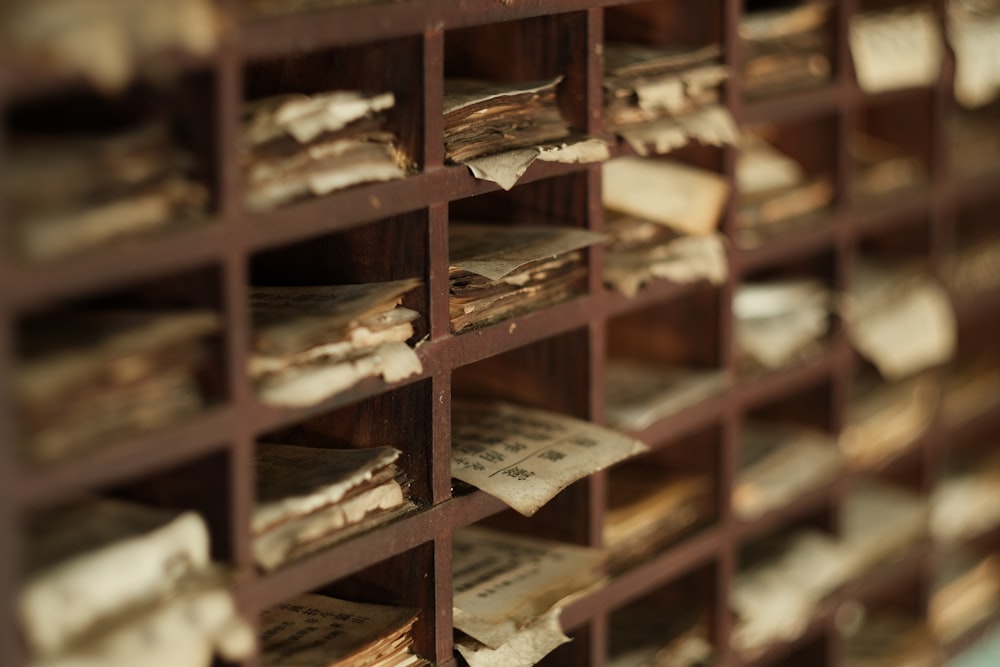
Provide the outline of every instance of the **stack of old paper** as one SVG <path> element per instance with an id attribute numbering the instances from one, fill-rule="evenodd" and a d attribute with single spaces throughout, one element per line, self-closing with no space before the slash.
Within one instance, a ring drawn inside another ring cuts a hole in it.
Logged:
<path id="1" fill-rule="evenodd" d="M 930 3 L 894 7 L 888 10 L 859 13 L 852 16 L 849 34 L 849 42 L 858 84 L 867 94 L 902 88 L 931 86 L 939 79 L 945 48 L 939 21 Z"/>
<path id="2" fill-rule="evenodd" d="M 745 94 L 757 97 L 816 86 L 830 79 L 832 66 L 828 54 L 833 50 L 828 21 L 832 3 L 828 0 L 805 0 L 801 2 L 786 2 L 777 7 L 771 2 L 766 9 L 749 11 L 744 17 L 739 29 L 744 56 L 742 83 Z"/>
<path id="3" fill-rule="evenodd" d="M 201 410 L 205 402 L 197 377 L 208 357 L 206 337 L 218 331 L 221 322 L 217 313 L 210 311 L 120 311 L 67 312 L 57 321 L 35 321 L 25 329 L 23 353 L 16 370 L 15 381 L 25 459 L 36 461 L 52 461 L 141 431 L 172 424 Z"/>
<path id="4" fill-rule="evenodd" d="M 828 175 L 809 176 L 796 160 L 780 151 L 763 138 L 769 131 L 759 127 L 758 134 L 746 135 L 737 160 L 736 174 L 739 197 L 736 239 L 741 246 L 753 246 L 790 228 L 810 221 L 810 215 L 830 206 L 834 192 L 832 180 Z"/>
<path id="5" fill-rule="evenodd" d="M 840 454 L 831 435 L 814 429 L 779 423 L 751 422 L 744 425 L 740 449 L 740 462 L 732 497 L 734 514 L 743 519 L 754 519 L 774 509 L 793 502 L 796 497 L 833 480 L 840 469 Z"/>
<path id="6" fill-rule="evenodd" d="M 676 414 L 716 395 L 725 389 L 729 383 L 727 373 L 717 368 L 700 369 L 695 367 L 671 366 L 630 359 L 608 359 L 606 374 L 606 414 L 608 423 L 617 428 L 630 431 L 640 431 L 660 420 Z"/>
<path id="7" fill-rule="evenodd" d="M 13 247 L 21 256 L 36 260 L 51 260 L 90 250 L 121 239 L 157 231 L 171 225 L 197 220 L 205 216 L 208 199 L 207 189 L 190 178 L 191 157 L 174 145 L 166 122 L 151 122 L 143 126 L 115 132 L 67 135 L 13 135 L 2 185 L 11 226 Z"/>
<path id="8" fill-rule="evenodd" d="M 839 438 L 840 448 L 852 466 L 864 469 L 873 469 L 909 448 L 928 429 L 934 418 L 941 392 L 937 384 L 932 379 L 920 377 L 890 384 L 876 381 L 870 377 L 855 383 L 848 410 L 848 420 Z"/>
<path id="9" fill-rule="evenodd" d="M 653 278 L 660 278 L 682 283 L 704 280 L 720 285 L 729 273 L 723 238 L 716 232 L 728 195 L 728 185 L 719 174 L 670 160 L 632 157 L 611 160 L 602 167 L 602 197 L 608 220 L 607 228 L 612 237 L 606 256 L 604 281 L 615 289 L 631 297 Z"/>
<path id="10" fill-rule="evenodd" d="M 754 546 L 740 558 L 745 564 L 737 576 L 729 599 L 737 618 L 732 635 L 732 645 L 746 660 L 759 655 L 770 643 L 795 639 L 805 630 L 818 604 L 844 582 L 846 576 L 845 561 L 840 547 L 831 535 L 814 531 L 803 531 L 771 539 Z"/>
<path id="11" fill-rule="evenodd" d="M 721 50 L 717 44 L 693 50 L 677 51 L 630 43 L 606 43 L 604 47 L 605 74 L 603 79 L 606 123 L 611 130 L 625 139 L 638 154 L 647 155 L 651 146 L 656 153 L 665 153 L 686 144 L 692 139 L 714 146 L 735 143 L 739 134 L 734 121 L 726 108 L 720 104 L 720 86 L 728 77 L 728 70 L 721 62 Z"/>
<path id="12" fill-rule="evenodd" d="M 570 126 L 562 116 L 557 102 L 557 88 L 562 76 L 546 81 L 507 83 L 466 79 L 447 79 L 445 83 L 444 104 L 444 131 L 445 157 L 451 162 L 467 165 L 476 177 L 495 182 L 505 189 L 510 189 L 535 159 L 568 163 L 601 161 L 609 157 L 608 147 L 602 142 L 594 139 L 572 139 Z"/>
<path id="13" fill-rule="evenodd" d="M 258 445 L 256 453 L 256 504 L 252 522 L 255 560 L 263 569 L 271 570 L 289 561 L 314 552 L 397 516 L 413 507 L 397 479 L 398 473 L 396 462 L 401 452 L 391 447 L 379 447 L 364 449 L 331 449 L 264 443 Z"/>
<path id="14" fill-rule="evenodd" d="M 586 421 L 547 411 L 500 402 L 455 398 L 452 405 L 452 476 L 498 498 L 522 514 L 530 516 L 568 485 L 592 473 L 649 450 L 645 444 L 617 432 Z"/>
<path id="15" fill-rule="evenodd" d="M 5 13 L 0 25 L 0 38 L 16 65 L 43 69 L 58 75 L 81 75 L 101 89 L 112 92 L 124 87 L 139 69 L 161 75 L 164 64 L 162 56 L 169 51 L 207 56 L 216 46 L 220 22 L 212 0 L 146 0 L 140 4 L 127 0 L 12 0 L 5 4 Z"/>
<path id="16" fill-rule="evenodd" d="M 939 282 L 920 267 L 903 264 L 891 265 L 873 260 L 862 259 L 857 262 L 851 274 L 850 285 L 841 308 L 853 346 L 875 365 L 883 376 L 890 381 L 898 380 L 949 360 L 954 356 L 957 342 L 957 322 L 949 296 Z"/>
<path id="17" fill-rule="evenodd" d="M 819 350 L 830 325 L 832 294 L 822 283 L 808 278 L 743 284 L 738 288 L 733 301 L 736 331 L 737 350 L 740 366 L 749 369 L 761 368 L 771 370 L 784 367 L 806 358 Z"/>
<path id="18" fill-rule="evenodd" d="M 711 638 L 709 614 L 690 605 L 687 601 L 677 600 L 677 607 L 638 603 L 613 613 L 610 622 L 609 657 L 606 664 L 610 667 L 700 667 L 710 664 L 713 652 Z"/>
<path id="19" fill-rule="evenodd" d="M 608 477 L 608 501 L 603 530 L 603 544 L 608 551 L 609 569 L 613 574 L 645 560 L 684 535 L 712 518 L 715 506 L 710 478 L 700 475 L 674 474 L 647 461 L 633 460 L 614 467 Z"/>
<path id="20" fill-rule="evenodd" d="M 258 212 L 308 196 L 320 196 L 357 184 L 403 178 L 412 170 L 412 162 L 400 147 L 397 135 L 387 128 L 386 114 L 394 107 L 395 99 L 391 92 L 368 94 L 355 91 L 333 91 L 314 95 L 284 95 L 257 100 L 244 105 L 242 145 L 247 208 Z"/>
<path id="21" fill-rule="evenodd" d="M 955 98 L 962 105 L 968 108 L 982 107 L 1000 97 L 1000 61 L 996 56 L 996 45 L 1000 39 L 1000 3 L 996 0 L 951 0 L 946 4 L 948 18 L 947 25 L 949 42 L 955 52 Z"/>
<path id="22" fill-rule="evenodd" d="M 266 610 L 261 614 L 261 667 L 424 667 L 431 663 L 414 653 L 412 630 L 420 610 L 390 606 L 355 602 L 314 594 L 303 594 Z"/>
<path id="23" fill-rule="evenodd" d="M 913 618 L 896 613 L 865 610 L 861 625 L 848 634 L 844 643 L 844 667 L 931 667 L 940 664 L 940 656 L 936 645 L 927 628 Z"/>
<path id="24" fill-rule="evenodd" d="M 961 357 L 958 362 L 951 370 L 945 382 L 942 410 L 943 419 L 947 424 L 954 426 L 975 418 L 990 411 L 1000 403 L 1000 361 L 991 350 L 974 355 Z"/>
<path id="25" fill-rule="evenodd" d="M 214 653 L 232 662 L 247 658 L 255 645 L 250 629 L 238 615 L 219 574 L 211 569 L 208 531 L 202 518 L 191 512 L 179 514 L 118 501 L 94 499 L 66 509 L 52 511 L 29 526 L 26 557 L 27 577 L 18 598 L 18 611 L 24 640 L 32 656 L 32 667 L 127 667 L 141 664 L 186 667 L 210 667 Z"/>
<path id="26" fill-rule="evenodd" d="M 946 555 L 937 575 L 928 608 L 928 620 L 935 637 L 940 641 L 946 643 L 953 641 L 965 632 L 1000 611 L 1000 555 L 994 554 L 985 557 L 967 552 L 954 552 Z"/>
<path id="27" fill-rule="evenodd" d="M 455 532 L 453 544 L 453 622 L 456 630 L 455 647 L 471 667 L 529 667 L 560 645 L 569 641 L 562 631 L 559 618 L 564 607 L 602 585 L 604 579 L 600 571 L 605 557 L 600 550 L 545 540 L 529 538 L 478 527 L 466 527 Z"/>
<path id="28" fill-rule="evenodd" d="M 922 185 L 926 180 L 926 170 L 922 162 L 896 145 L 867 134 L 860 133 L 855 135 L 851 143 L 851 152 L 855 163 L 853 187 L 856 199 L 875 198 L 914 189 Z"/>
<path id="29" fill-rule="evenodd" d="M 450 265 L 449 269 L 451 330 L 456 333 L 470 328 L 485 326 L 530 311 L 542 309 L 570 298 L 581 291 L 586 273 L 581 249 L 603 241 L 605 235 L 584 230 L 546 225 L 512 226 L 452 222 L 449 226 Z"/>
<path id="30" fill-rule="evenodd" d="M 844 556 L 845 571 L 848 579 L 854 579 L 901 555 L 924 535 L 927 521 L 927 509 L 925 503 L 914 493 L 900 487 L 871 479 L 863 479 L 852 486 L 846 495 L 842 508 L 842 531 L 841 546 Z"/>
<path id="31" fill-rule="evenodd" d="M 988 532 L 1000 526 L 1000 453 L 992 453 L 952 469 L 938 484 L 931 497 L 931 531 L 935 540 L 942 542 L 955 542 L 970 539 Z"/>
<path id="32" fill-rule="evenodd" d="M 958 296 L 969 298 L 1000 287 L 1000 235 L 992 231 L 988 234 L 981 234 L 961 242 L 948 259 L 948 284 Z"/>
<path id="33" fill-rule="evenodd" d="M 422 371 L 422 365 L 414 350 L 404 342 L 413 336 L 413 321 L 420 317 L 419 313 L 398 305 L 402 296 L 421 284 L 416 278 L 395 281 L 349 285 L 305 287 L 252 287 L 250 293 L 254 330 L 249 370 L 256 383 L 259 396 L 265 402 L 277 406 L 300 407 L 313 405 L 349 388 L 365 378 L 380 377 L 390 384 Z"/>

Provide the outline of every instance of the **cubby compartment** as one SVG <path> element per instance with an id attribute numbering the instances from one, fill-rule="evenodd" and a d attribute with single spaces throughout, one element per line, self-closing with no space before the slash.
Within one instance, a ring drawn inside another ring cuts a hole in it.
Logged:
<path id="1" fill-rule="evenodd" d="M 760 246 L 775 237 L 800 229 L 830 224 L 833 203 L 843 195 L 837 191 L 837 146 L 842 139 L 835 116 L 819 116 L 775 124 L 769 123 L 758 124 L 745 128 L 743 142 L 737 159 L 736 184 L 739 197 L 735 221 L 735 241 L 742 247 Z"/>
<path id="2" fill-rule="evenodd" d="M 871 100 L 860 109 L 855 134 L 849 139 L 853 162 L 852 197 L 860 207 L 869 206 L 906 195 L 912 195 L 925 186 L 930 178 L 934 156 L 932 125 L 933 102 L 930 91 L 916 91 L 909 94 L 878 101 Z"/>
<path id="3" fill-rule="evenodd" d="M 963 549 L 942 549 L 935 561 L 931 575 L 927 617 L 932 632 L 940 644 L 947 647 L 962 643 L 977 634 L 976 630 L 992 625 L 1000 612 L 1000 558 L 995 551 L 967 547 Z"/>
<path id="4" fill-rule="evenodd" d="M 704 286 L 697 286 L 672 299 L 624 313 L 608 321 L 606 336 L 606 420 L 613 426 L 635 432 L 642 432 L 658 422 L 693 408 L 721 393 L 729 385 L 729 375 L 723 361 L 722 342 L 719 337 L 720 320 L 723 316 L 723 298 L 720 289 Z"/>
<path id="5" fill-rule="evenodd" d="M 135 83 L 114 97 L 104 97 L 85 89 L 71 89 L 13 102 L 3 112 L 6 157 L 3 196 L 5 216 L 3 235 L 11 257 L 30 262 L 55 262 L 207 223 L 218 209 L 219 158 L 211 136 L 216 84 L 213 75 L 203 72 L 191 72 L 158 85 Z"/>
<path id="6" fill-rule="evenodd" d="M 435 627 L 438 605 L 435 588 L 446 583 L 437 581 L 432 542 L 426 542 L 390 558 L 374 563 L 344 578 L 319 586 L 308 592 L 278 600 L 261 609 L 261 665 L 276 665 L 299 659 L 329 661 L 353 656 L 357 661 L 379 656 L 388 661 L 415 653 L 414 665 L 426 665 L 446 658 L 437 654 Z"/>
<path id="7" fill-rule="evenodd" d="M 995 174 L 1000 166 L 1000 102 L 994 102 L 983 107 L 975 109 L 965 109 L 957 106 L 947 126 L 949 142 L 949 155 L 952 174 L 959 179 L 967 179 L 987 176 Z"/>
<path id="8" fill-rule="evenodd" d="M 722 429 L 718 426 L 712 426 L 685 437 L 678 442 L 616 465 L 607 472 L 607 504 L 603 519 L 603 546 L 608 552 L 608 567 L 611 574 L 618 574 L 656 558 L 677 544 L 718 521 L 721 505 L 718 475 L 721 468 Z"/>
<path id="9" fill-rule="evenodd" d="M 979 296 L 987 296 L 1000 288 L 1000 230 L 996 229 L 995 211 L 1000 202 L 996 197 L 990 196 L 984 199 L 970 202 L 958 211 L 953 248 L 945 260 L 945 278 L 957 298 L 964 300 L 972 300 Z"/>
<path id="10" fill-rule="evenodd" d="M 743 13 L 738 33 L 742 51 L 741 73 L 742 91 L 745 98 L 753 100 L 812 90 L 829 83 L 837 76 L 838 59 L 837 54 L 838 28 L 834 5 L 804 0 L 742 0 Z"/>
<path id="11" fill-rule="evenodd" d="M 606 664 L 616 667 L 637 667 L 650 664 L 680 664 L 692 667 L 712 664 L 719 654 L 718 640 L 714 631 L 714 620 L 716 613 L 713 602 L 717 599 L 717 563 L 710 562 L 661 585 L 620 607 L 611 610 L 609 621 L 608 655 Z"/>
<path id="12" fill-rule="evenodd" d="M 975 329 L 964 327 L 960 331 L 960 338 L 956 357 L 947 370 L 943 386 L 942 421 L 953 432 L 969 429 L 973 432 L 989 433 L 995 421 L 991 416 L 1000 404 L 1000 357 L 992 333 L 986 328 Z"/>
<path id="13" fill-rule="evenodd" d="M 185 424 L 212 407 L 221 405 L 229 395 L 223 349 L 223 318 L 218 267 L 208 267 L 74 300 L 51 304 L 25 314 L 15 329 L 14 397 L 19 416 L 19 457 L 31 465 L 79 458 L 89 452 L 150 432 Z"/>
<path id="14" fill-rule="evenodd" d="M 420 210 L 255 254 L 249 261 L 250 305 L 252 324 L 251 354 L 248 371 L 263 402 L 278 408 L 305 408 L 321 403 L 366 382 L 361 391 L 372 391 L 384 387 L 377 379 L 390 384 L 418 375 L 423 367 L 412 347 L 427 335 L 429 316 L 427 210 Z"/>
<path id="15" fill-rule="evenodd" d="M 931 483 L 930 506 L 930 525 L 931 535 L 937 543 L 953 548 L 960 548 L 971 545 L 982 551 L 996 551 L 1000 545 L 1000 455 L 977 437 L 951 439 L 943 466 Z"/>
<path id="16" fill-rule="evenodd" d="M 634 2 L 610 6 L 604 10 L 604 41 L 609 42 L 626 42 L 644 44 L 652 46 L 694 49 L 709 45 L 721 45 L 723 26 L 722 3 L 717 1 L 699 2 L 692 0 L 669 0 L 665 2 Z"/>
<path id="17" fill-rule="evenodd" d="M 332 195 L 351 186 L 400 179 L 417 172 L 425 163 L 423 110 L 424 106 L 424 43 L 418 36 L 332 49 L 248 63 L 244 75 L 245 86 L 242 113 L 241 156 L 244 181 L 244 205 L 253 212 L 262 212 L 304 199 Z"/>
<path id="18" fill-rule="evenodd" d="M 743 521 L 758 520 L 778 511 L 772 520 L 781 518 L 781 511 L 796 510 L 800 512 L 828 502 L 833 491 L 833 484 L 840 479 L 842 460 L 833 432 L 833 387 L 829 380 L 801 389 L 794 394 L 753 406 L 744 416 L 738 447 L 736 476 L 731 501 L 734 514 Z"/>
<path id="19" fill-rule="evenodd" d="M 835 254 L 823 252 L 794 259 L 788 258 L 779 264 L 752 272 L 737 287 L 733 298 L 735 362 L 737 370 L 745 375 L 788 368 L 817 356 L 825 350 L 838 331 L 839 323 L 834 314 L 836 294 L 834 286 L 840 283 Z"/>

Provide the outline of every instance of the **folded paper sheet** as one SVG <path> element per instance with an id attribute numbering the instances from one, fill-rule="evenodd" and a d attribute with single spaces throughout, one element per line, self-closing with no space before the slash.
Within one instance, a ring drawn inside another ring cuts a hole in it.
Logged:
<path id="1" fill-rule="evenodd" d="M 873 93 L 902 88 L 929 86 L 937 81 L 941 71 L 945 46 L 936 15 L 929 4 L 900 8 L 889 11 L 857 14 L 851 18 L 849 42 L 858 83 L 865 92 Z"/>
<path id="2" fill-rule="evenodd" d="M 532 515 L 570 483 L 627 458 L 648 450 L 647 445 L 612 430 L 586 421 L 547 411 L 499 402 L 455 399 L 452 406 L 452 476 L 498 498 L 525 516 Z"/>
<path id="3" fill-rule="evenodd" d="M 607 419 L 614 427 L 638 432 L 659 420 L 670 416 L 720 393 L 728 384 L 725 372 L 715 369 L 704 369 L 658 365 L 637 360 L 609 359 L 607 366 Z"/>
<path id="4" fill-rule="evenodd" d="M 832 304 L 830 292 L 819 282 L 807 279 L 740 285 L 733 300 L 738 350 L 744 357 L 743 364 L 771 370 L 783 367 L 802 359 L 816 350 L 829 330 Z"/>

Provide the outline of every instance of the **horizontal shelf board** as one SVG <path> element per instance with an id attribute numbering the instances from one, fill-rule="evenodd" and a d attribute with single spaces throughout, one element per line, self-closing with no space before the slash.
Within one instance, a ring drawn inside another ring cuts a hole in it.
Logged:
<path id="1" fill-rule="evenodd" d="M 734 270 L 738 276 L 744 276 L 782 262 L 791 257 L 814 255 L 832 249 L 840 233 L 840 229 L 845 223 L 844 217 L 832 213 L 819 219 L 813 224 L 772 237 L 753 247 L 742 248 L 734 245 L 733 256 Z"/>
<path id="2" fill-rule="evenodd" d="M 214 262 L 221 263 L 225 247 L 226 231 L 222 224 L 212 223 L 150 237 L 123 242 L 79 256 L 46 263 L 31 263 L 16 260 L 0 262 L 0 296 L 13 309 L 24 309 L 56 300 L 74 297 L 146 279 L 151 279 Z"/>
<path id="3" fill-rule="evenodd" d="M 242 220 L 249 250 L 260 250 L 362 225 L 396 215 L 428 207 L 428 189 L 432 177 L 424 172 L 407 178 L 380 183 L 365 184 L 257 214 L 246 212 Z"/>
<path id="4" fill-rule="evenodd" d="M 647 307 L 664 305 L 671 301 L 696 294 L 714 287 L 703 281 L 687 284 L 677 283 L 662 279 L 654 279 L 634 296 L 630 297 L 609 289 L 603 291 L 601 297 L 604 303 L 604 313 L 610 318 L 640 310 Z M 722 286 L 714 286 L 715 290 Z"/>
<path id="5" fill-rule="evenodd" d="M 988 410 L 970 418 L 952 423 L 946 422 L 942 424 L 942 429 L 943 436 L 941 440 L 945 447 L 950 447 L 956 444 L 961 445 L 978 439 L 984 436 L 990 436 L 995 437 L 1000 430 L 1000 403 L 996 403 Z"/>
<path id="6" fill-rule="evenodd" d="M 456 496 L 444 503 L 447 509 L 451 526 L 457 528 L 470 525 L 511 508 L 500 500 L 482 491 L 476 490 L 467 494 Z"/>
<path id="7" fill-rule="evenodd" d="M 835 372 L 844 367 L 843 361 L 849 350 L 841 335 L 836 335 L 827 345 L 823 352 L 796 366 L 759 375 L 738 378 L 738 383 L 734 391 L 739 395 L 737 401 L 745 410 L 789 394 L 825 379 L 831 378 Z"/>
<path id="8" fill-rule="evenodd" d="M 809 516 L 827 507 L 831 507 L 837 503 L 837 491 L 840 485 L 839 476 L 817 487 L 800 494 L 789 501 L 789 503 L 773 509 L 753 519 L 736 519 L 736 534 L 739 542 L 744 543 L 762 537 L 798 520 Z"/>
<path id="9" fill-rule="evenodd" d="M 672 446 L 685 437 L 717 424 L 723 419 L 732 401 L 730 397 L 731 387 L 678 413 L 660 420 L 643 430 L 628 432 L 631 436 L 644 442 L 654 449 L 658 449 Z"/>
<path id="10" fill-rule="evenodd" d="M 930 216 L 934 199 L 932 191 L 928 188 L 912 190 L 881 199 L 866 201 L 854 201 L 854 213 L 851 217 L 854 237 L 856 241 L 861 240 L 868 235 L 893 230 L 918 223 Z"/>
<path id="11" fill-rule="evenodd" d="M 737 104 L 734 114 L 739 124 L 751 124 L 761 122 L 779 122 L 797 120 L 817 116 L 837 114 L 843 108 L 844 92 L 849 85 L 832 82 L 826 85 L 813 89 L 772 96 L 755 100 L 744 100 L 741 104 Z"/>
<path id="12" fill-rule="evenodd" d="M 910 101 L 921 101 L 927 94 L 939 91 L 941 87 L 939 81 L 929 86 L 918 86 L 894 89 L 870 93 L 863 90 L 853 81 L 849 81 L 845 89 L 844 97 L 856 107 L 878 106 L 885 104 L 897 104 Z"/>
<path id="13" fill-rule="evenodd" d="M 998 191 L 998 182 L 1000 182 L 1000 168 L 992 172 L 970 177 L 953 176 L 949 183 L 948 192 L 952 207 L 959 208 L 964 205 L 978 203 L 984 201 L 1000 199 L 1000 191 Z"/>
<path id="14" fill-rule="evenodd" d="M 708 528 L 675 545 L 648 561 L 633 568 L 609 581 L 607 585 L 566 608 L 560 618 L 565 631 L 570 631 L 582 625 L 601 613 L 623 606 L 635 599 L 675 580 L 718 557 L 718 552 L 724 542 L 724 535 L 719 528 Z"/>
<path id="15" fill-rule="evenodd" d="M 173 427 L 166 428 L 108 446 L 66 461 L 31 469 L 23 469 L 18 476 L 16 495 L 20 504 L 26 508 L 48 504 L 106 486 L 127 481 L 145 474 L 151 474 L 222 449 L 226 446 L 235 426 L 235 412 L 230 408 L 217 409 Z"/>

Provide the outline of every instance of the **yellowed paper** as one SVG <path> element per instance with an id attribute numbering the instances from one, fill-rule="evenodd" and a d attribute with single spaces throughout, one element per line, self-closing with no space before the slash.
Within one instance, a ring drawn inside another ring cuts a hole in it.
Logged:
<path id="1" fill-rule="evenodd" d="M 618 428 L 634 431 L 639 431 L 662 419 L 688 408 L 721 392 L 728 384 L 726 373 L 717 369 L 705 369 L 665 366 L 635 360 L 609 359 L 607 366 L 606 410 L 608 422 Z"/>
<path id="2" fill-rule="evenodd" d="M 928 605 L 928 621 L 935 636 L 942 642 L 951 642 L 976 625 L 994 614 L 1000 605 L 1000 556 L 992 555 L 971 563 L 961 554 L 955 554 L 945 562 L 944 576 L 936 585 Z"/>
<path id="3" fill-rule="evenodd" d="M 855 393 L 850 402 L 848 421 L 840 435 L 839 446 L 849 461 L 856 467 L 865 468 L 874 467 L 915 442 L 931 424 L 940 398 L 940 390 L 936 383 L 926 378 L 919 378 L 898 384 L 886 385 Z"/>
<path id="4" fill-rule="evenodd" d="M 944 45 L 937 18 L 930 6 L 919 6 L 888 12 L 855 15 L 850 22 L 849 41 L 858 83 L 864 92 L 873 93 L 902 88 L 929 86 L 936 82 L 940 74 L 944 52 Z"/>
<path id="5" fill-rule="evenodd" d="M 287 135 L 293 137 L 299 144 L 307 144 L 326 132 L 335 132 L 370 114 L 390 109 L 394 106 L 395 100 L 391 91 L 368 96 L 356 91 L 333 91 L 314 95 L 292 94 L 258 100 L 249 103 L 244 109 L 244 115 L 248 117 L 244 133 L 244 142 L 251 147 Z"/>
<path id="6" fill-rule="evenodd" d="M 530 516 L 569 484 L 627 458 L 648 450 L 645 444 L 614 431 L 582 420 L 546 411 L 505 403 L 457 399 L 452 405 L 452 476 L 498 498 L 525 516 Z"/>
<path id="7" fill-rule="evenodd" d="M 482 81 L 455 79 L 449 79 L 447 89 L 443 102 L 443 109 L 445 116 L 472 105 L 500 99 L 514 95 L 520 95 L 528 93 L 539 93 L 553 89 L 563 80 L 562 75 L 549 80 L 533 82 L 499 83 L 491 85 L 484 85 Z"/>
<path id="8" fill-rule="evenodd" d="M 934 491 L 931 498 L 931 533 L 938 542 L 957 542 L 975 537 L 1000 526 L 1000 455 L 988 455 L 970 467 L 945 476 Z"/>
<path id="9" fill-rule="evenodd" d="M 455 648 L 468 663 L 470 667 L 530 667 L 536 664 L 554 649 L 570 640 L 562 631 L 559 619 L 562 610 L 562 606 L 556 606 L 524 627 L 508 641 L 496 648 L 492 648 L 473 639 L 462 637 L 455 640 Z"/>
<path id="10" fill-rule="evenodd" d="M 639 124 L 618 126 L 614 131 L 625 139 L 639 155 L 664 154 L 688 144 L 691 139 L 712 146 L 735 145 L 739 142 L 739 131 L 732 116 L 726 108 L 721 106 L 710 106 L 691 113 L 679 116 L 655 120 Z"/>
<path id="11" fill-rule="evenodd" d="M 820 282 L 809 280 L 792 280 L 780 282 L 742 285 L 738 289 L 733 301 L 736 327 L 736 338 L 739 351 L 757 364 L 767 369 L 777 369 L 796 361 L 813 349 L 828 331 L 830 324 L 830 293 Z"/>
<path id="12" fill-rule="evenodd" d="M 509 226 L 456 222 L 449 224 L 449 267 L 477 274 L 492 280 L 501 280 L 513 272 L 531 263 L 553 258 L 603 241 L 608 237 L 603 234 L 575 228 L 541 225 Z"/>
<path id="13" fill-rule="evenodd" d="M 1000 13 L 977 12 L 967 3 L 954 0 L 948 3 L 948 35 L 950 43 L 955 52 L 955 98 L 965 108 L 975 108 L 987 105 L 1000 95 L 1000 53 L 997 48 L 1000 38 Z"/>
<path id="14" fill-rule="evenodd" d="M 742 196 L 755 195 L 790 188 L 803 183 L 806 179 L 805 171 L 798 162 L 761 139 L 751 135 L 746 140 L 741 148 L 737 161 L 736 174 L 738 191 Z"/>
<path id="15" fill-rule="evenodd" d="M 660 159 L 625 157 L 609 161 L 603 167 L 603 186 L 602 193 L 604 206 L 611 210 L 662 224 L 684 234 L 710 235 L 716 228 L 728 195 L 728 186 L 721 175 L 677 162 Z"/>
<path id="16" fill-rule="evenodd" d="M 845 556 L 845 567 L 850 578 L 859 577 L 878 565 L 904 553 L 907 548 L 924 535 L 928 516 L 926 504 L 913 493 L 900 487 L 869 479 L 853 484 L 846 495 L 842 508 L 842 546 Z"/>
<path id="17" fill-rule="evenodd" d="M 629 297 L 634 297 L 642 287 L 657 278 L 680 284 L 688 284 L 704 280 L 714 285 L 722 284 L 728 275 L 729 267 L 723 237 L 719 235 L 705 236 L 680 236 L 666 244 L 649 248 L 606 253 L 604 279 L 606 284 Z"/>
<path id="18" fill-rule="evenodd" d="M 587 139 L 582 141 L 517 149 L 500 153 L 478 157 L 463 161 L 477 179 L 492 181 L 505 190 L 510 190 L 536 159 L 549 162 L 560 162 L 569 164 L 598 162 L 609 159 L 610 155 L 607 145 L 599 139 Z"/>

